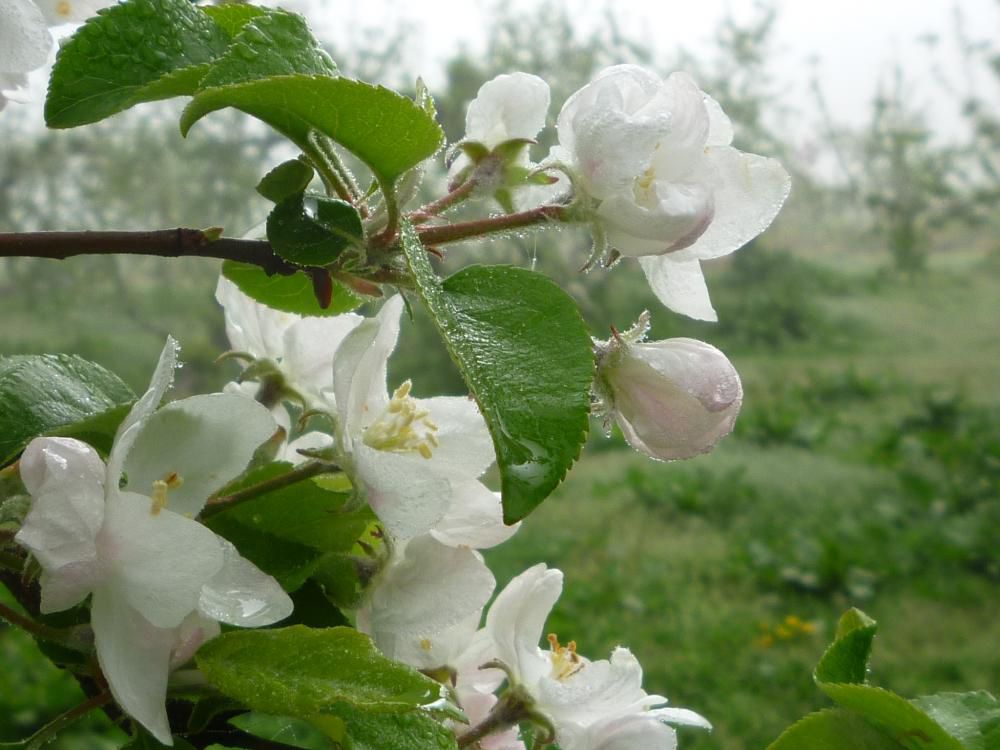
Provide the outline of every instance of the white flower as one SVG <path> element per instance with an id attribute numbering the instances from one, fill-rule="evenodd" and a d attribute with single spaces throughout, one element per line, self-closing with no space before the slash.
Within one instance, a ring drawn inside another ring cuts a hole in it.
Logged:
<path id="1" fill-rule="evenodd" d="M 276 622 L 291 613 L 292 603 L 275 580 L 241 557 L 232 545 L 195 520 L 210 494 L 243 472 L 255 449 L 277 428 L 265 409 L 252 401 L 225 394 L 192 397 L 155 409 L 173 377 L 177 347 L 171 338 L 164 349 L 149 389 L 137 402 L 119 427 L 106 467 L 90 445 L 68 438 L 37 438 L 28 445 L 20 461 L 21 478 L 32 497 L 32 507 L 15 539 L 30 550 L 41 566 L 41 611 L 47 613 L 74 607 L 91 594 L 91 621 L 98 659 L 116 702 L 165 744 L 172 742 L 164 704 L 170 668 L 186 661 L 203 641 L 218 633 L 217 621 L 242 626 L 259 626 Z"/>
<path id="2" fill-rule="evenodd" d="M 50 26 L 54 26 L 62 24 L 82 22 L 96 14 L 98 10 L 113 4 L 115 0 L 35 0 L 36 5 L 40 8 Z"/>
<path id="3" fill-rule="evenodd" d="M 596 202 L 595 217 L 611 245 L 624 255 L 637 256 L 656 296 L 669 308 L 697 319 L 716 320 L 700 268 L 700 261 L 729 254 L 760 234 L 777 214 L 790 189 L 790 177 L 777 161 L 731 148 L 732 125 L 715 101 L 702 92 L 686 73 L 673 73 L 665 80 L 635 65 L 620 65 L 606 69 L 566 101 L 556 122 L 561 146 L 553 150 L 552 159 L 567 163 L 576 174 L 578 186 Z"/>
<path id="4" fill-rule="evenodd" d="M 538 564 L 513 579 L 497 597 L 488 612 L 484 631 L 493 645 L 495 657 L 508 667 L 511 680 L 529 693 L 535 701 L 534 708 L 550 720 L 556 732 L 556 740 L 563 750 L 604 747 L 610 749 L 617 745 L 594 743 L 606 735 L 606 728 L 616 721 L 635 722 L 649 719 L 711 728 L 704 718 L 689 710 L 665 708 L 666 698 L 647 694 L 642 688 L 642 670 L 634 656 L 626 648 L 615 648 L 610 660 L 591 661 L 577 653 L 575 642 L 561 645 L 553 634 L 549 636 L 550 649 L 546 651 L 538 647 L 547 617 L 562 590 L 562 572 Z"/>
<path id="5" fill-rule="evenodd" d="M 334 354 L 348 333 L 363 321 L 364 317 L 351 313 L 325 317 L 306 317 L 273 309 L 257 302 L 245 294 L 233 283 L 224 277 L 220 277 L 216 291 L 216 299 L 223 306 L 227 335 L 233 350 L 247 354 L 258 360 L 269 361 L 275 365 L 289 387 L 301 395 L 309 408 L 328 409 L 332 407 L 332 378 Z"/>
<path id="6" fill-rule="evenodd" d="M 632 447 L 653 458 L 663 460 L 687 459 L 708 451 L 723 437 L 731 432 L 741 407 L 743 393 L 739 375 L 729 360 L 720 350 L 702 341 L 684 338 L 642 343 L 649 316 L 645 313 L 636 327 L 629 332 L 597 344 L 598 369 L 595 386 L 608 416 L 617 422 Z"/>
<path id="7" fill-rule="evenodd" d="M 521 72 L 498 75 L 481 86 L 476 97 L 469 105 L 466 118 L 466 140 L 481 143 L 490 151 L 505 142 L 512 140 L 534 140 L 544 126 L 550 102 L 550 91 L 546 82 L 537 76 Z"/>
<path id="8" fill-rule="evenodd" d="M 0 0 L 0 111 L 5 107 L 7 100 L 3 92 L 22 87 L 27 83 L 26 73 L 40 67 L 46 63 L 52 43 L 52 38 L 48 30 L 44 16 L 38 6 L 29 0 Z"/>
<path id="9" fill-rule="evenodd" d="M 476 480 L 495 460 L 494 446 L 481 414 L 473 401 L 462 397 L 413 398 L 410 394 L 410 382 L 406 381 L 389 396 L 385 391 L 387 359 L 396 344 L 403 301 L 398 295 L 388 300 L 375 318 L 363 321 L 344 340 L 334 358 L 334 393 L 339 412 L 337 435 L 340 463 L 367 500 L 389 533 L 397 540 L 409 539 L 429 532 L 445 544 L 464 544 L 477 548 L 499 543 L 514 531 L 503 526 L 499 498 Z"/>

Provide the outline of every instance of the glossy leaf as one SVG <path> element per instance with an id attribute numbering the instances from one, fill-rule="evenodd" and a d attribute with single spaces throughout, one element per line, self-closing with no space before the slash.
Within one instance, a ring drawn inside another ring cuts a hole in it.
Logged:
<path id="1" fill-rule="evenodd" d="M 519 268 L 498 266 L 469 266 L 442 282 L 438 280 L 411 224 L 402 228 L 403 245 L 422 299 L 479 406 L 492 435 L 500 471 L 505 523 L 512 523 L 526 516 L 560 483 L 579 454 L 589 426 L 590 390 L 594 367 L 591 341 L 574 301 L 559 286 L 541 274 Z"/>
<path id="2" fill-rule="evenodd" d="M 853 608 L 845 613 L 839 621 L 835 640 L 823 655 L 815 670 L 816 682 L 865 683 L 872 642 L 877 630 L 877 623 L 859 610 Z"/>
<path id="3" fill-rule="evenodd" d="M 364 232 L 360 216 L 355 208 L 344 201 L 299 193 L 283 200 L 273 208 L 267 219 L 267 234 L 275 253 L 292 263 L 305 266 L 322 266 L 333 262 L 345 248 L 352 244 L 361 244 Z"/>
<path id="4" fill-rule="evenodd" d="M 961 693 L 943 693 L 919 697 L 910 701 L 933 719 L 951 735 L 960 741 L 967 750 L 994 750 L 1000 747 L 1000 702 L 990 694 L 984 691 Z"/>
<path id="5" fill-rule="evenodd" d="M 325 309 L 319 306 L 310 278 L 303 273 L 297 273 L 289 276 L 277 275 L 268 276 L 259 266 L 231 261 L 225 261 L 222 270 L 223 275 L 238 286 L 243 292 L 255 300 L 275 309 L 307 316 L 329 316 L 351 311 L 363 303 L 363 299 L 335 279 L 332 283 L 333 292 L 330 305 Z"/>
<path id="6" fill-rule="evenodd" d="M 202 6 L 202 10 L 230 37 L 234 37 L 252 20 L 268 13 L 269 9 L 249 4 L 239 3 L 228 3 L 219 5 Z"/>
<path id="7" fill-rule="evenodd" d="M 261 80 L 204 90 L 197 95 L 184 112 L 181 121 L 182 132 L 186 134 L 196 122 L 210 112 L 226 107 L 234 107 L 264 121 L 295 143 L 306 153 L 310 153 L 309 131 L 315 129 L 350 151 L 367 164 L 383 184 L 390 185 L 402 174 L 436 152 L 443 142 L 443 132 L 433 118 L 419 105 L 390 89 L 344 78 L 302 75 L 283 75 Z"/>
<path id="8" fill-rule="evenodd" d="M 253 712 L 231 718 L 230 723 L 248 734 L 273 742 L 305 750 L 338 750 L 339 746 L 314 725 L 303 719 Z"/>
<path id="9" fill-rule="evenodd" d="M 9 462 L 35 436 L 57 434 L 83 436 L 92 433 L 106 433 L 111 436 L 136 395 L 116 376 L 99 365 L 72 355 L 52 354 L 44 355 L 0 357 L 0 466 Z"/>
<path id="10" fill-rule="evenodd" d="M 256 711 L 306 718 L 329 711 L 338 703 L 379 711 L 404 711 L 441 702 L 444 687 L 405 665 L 388 660 L 377 651 L 368 637 L 353 629 L 344 627 L 312 629 L 300 625 L 281 629 L 229 632 L 204 645 L 197 654 L 197 662 L 210 684 Z"/>
<path id="11" fill-rule="evenodd" d="M 341 746 L 347 745 L 354 750 L 383 750 L 388 747 L 394 750 L 456 750 L 457 744 L 453 732 L 424 712 L 389 713 L 364 710 L 344 704 L 332 707 L 330 714 L 314 718 L 314 723 L 325 730 L 327 735 L 336 741 Z"/>
<path id="12" fill-rule="evenodd" d="M 256 189 L 258 193 L 274 203 L 278 203 L 290 197 L 304 192 L 313 178 L 315 173 L 312 167 L 301 159 L 291 159 L 278 165 L 266 174 L 261 180 Z"/>
<path id="13" fill-rule="evenodd" d="M 787 729 L 767 750 L 853 750 L 904 750 L 904 746 L 892 739 L 889 735 L 874 727 L 858 714 L 842 709 L 828 709 L 808 715 Z"/>
<path id="14" fill-rule="evenodd" d="M 95 122 L 142 102 L 194 93 L 211 63 L 225 52 L 230 40 L 228 35 L 200 9 L 186 0 L 129 0 L 111 6 L 89 21 L 60 49 L 50 82 L 45 108 L 46 123 L 53 128 L 67 128 Z"/>

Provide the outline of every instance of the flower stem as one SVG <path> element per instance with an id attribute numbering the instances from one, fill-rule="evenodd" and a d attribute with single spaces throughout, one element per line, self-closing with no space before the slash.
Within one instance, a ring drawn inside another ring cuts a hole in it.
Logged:
<path id="1" fill-rule="evenodd" d="M 235 492 L 229 495 L 217 496 L 209 499 L 201 515 L 207 517 L 240 503 L 273 491 L 287 487 L 297 483 L 325 473 L 333 473 L 340 470 L 336 464 L 323 460 L 317 459 L 305 463 L 285 473 Z"/>
<path id="2" fill-rule="evenodd" d="M 459 748 L 465 748 L 478 742 L 486 736 L 513 726 L 523 720 L 532 718 L 532 699 L 520 687 L 513 687 L 503 694 L 484 720 L 456 739 Z"/>
<path id="3" fill-rule="evenodd" d="M 29 738 L 22 743 L 18 743 L 19 747 L 23 746 L 24 750 L 37 750 L 52 740 L 58 732 L 70 725 L 91 711 L 110 702 L 111 694 L 107 691 L 102 691 L 52 720 Z"/>
<path id="4" fill-rule="evenodd" d="M 18 612 L 6 604 L 0 603 L 0 618 L 5 620 L 38 638 L 62 645 L 80 651 L 83 644 L 66 631 L 46 625 Z"/>
<path id="5" fill-rule="evenodd" d="M 422 243 L 426 246 L 434 246 L 547 223 L 553 221 L 565 221 L 569 220 L 567 207 L 558 205 L 545 205 L 527 211 L 449 225 L 422 227 L 417 230 Z"/>
<path id="6" fill-rule="evenodd" d="M 450 192 L 410 213 L 408 217 L 411 222 L 416 225 L 424 222 L 438 215 L 444 211 L 460 203 L 472 193 L 477 183 L 471 178 Z"/>

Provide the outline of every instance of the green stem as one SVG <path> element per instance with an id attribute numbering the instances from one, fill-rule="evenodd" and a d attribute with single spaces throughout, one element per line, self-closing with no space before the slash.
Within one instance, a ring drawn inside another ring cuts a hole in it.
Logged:
<path id="1" fill-rule="evenodd" d="M 420 224 L 459 204 L 472 194 L 477 184 L 476 180 L 470 179 L 452 191 L 410 213 L 407 218 L 414 224 Z"/>
<path id="2" fill-rule="evenodd" d="M 521 688 L 516 686 L 509 689 L 503 694 L 485 719 L 457 739 L 458 748 L 464 748 L 475 744 L 485 737 L 494 733 L 508 728 L 522 721 L 535 718 L 535 713 L 532 709 L 533 699 Z M 548 720 L 543 720 L 546 725 Z"/>
<path id="3" fill-rule="evenodd" d="M 417 230 L 422 243 L 426 246 L 435 246 L 543 224 L 555 221 L 569 221 L 567 206 L 545 205 L 527 211 L 495 217 L 448 225 L 425 227 L 421 227 Z"/>
<path id="4" fill-rule="evenodd" d="M 352 176 L 343 163 L 332 142 L 328 137 L 314 130 L 309 136 L 309 142 L 313 149 L 313 153 L 307 154 L 315 164 L 326 187 L 328 194 L 336 193 L 340 198 L 354 205 L 358 204 L 361 197 L 361 193 Z"/>
<path id="5" fill-rule="evenodd" d="M 103 691 L 62 714 L 39 730 L 22 744 L 25 750 L 37 750 L 52 740 L 58 732 L 70 725 L 91 711 L 104 705 L 111 701 L 111 694 L 107 691 Z"/>
<path id="6" fill-rule="evenodd" d="M 339 466 L 328 461 L 316 459 L 302 464 L 286 473 L 227 495 L 210 498 L 201 514 L 203 518 L 207 517 L 240 503 L 273 491 L 281 489 L 325 473 L 333 473 L 339 471 Z"/>
<path id="7" fill-rule="evenodd" d="M 18 612 L 6 604 L 0 603 L 0 618 L 5 620 L 38 638 L 62 645 L 80 651 L 82 644 L 75 639 L 66 631 L 48 626 Z"/>

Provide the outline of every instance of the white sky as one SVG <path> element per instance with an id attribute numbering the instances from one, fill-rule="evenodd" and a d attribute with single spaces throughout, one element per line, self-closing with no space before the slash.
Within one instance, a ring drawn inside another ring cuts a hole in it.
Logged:
<path id="1" fill-rule="evenodd" d="M 935 127 L 946 132 L 953 131 L 958 121 L 957 108 L 932 81 L 931 62 L 938 61 L 947 77 L 964 87 L 964 76 L 954 34 L 954 8 L 959 7 L 971 38 L 1000 40 L 1000 2 L 990 0 L 778 0 L 773 70 L 792 106 L 807 111 L 814 108 L 808 87 L 813 57 L 834 117 L 851 125 L 865 122 L 879 77 L 886 75 L 895 59 L 904 62 L 908 78 L 921 82 L 914 94 Z M 312 25 L 342 44 L 357 26 L 376 28 L 390 18 L 403 18 L 413 32 L 407 51 L 409 64 L 433 86 L 443 81 L 441 63 L 464 42 L 471 50 L 484 49 L 494 0 L 469 0 L 465 2 L 369 0 L 347 4 L 338 0 L 300 0 L 318 4 L 309 15 Z M 679 46 L 697 54 L 711 52 L 713 31 L 729 10 L 738 18 L 753 17 L 754 0 L 619 1 L 613 4 L 624 31 L 658 49 L 667 59 Z M 606 0 L 566 0 L 566 4 L 584 26 L 598 22 Z M 976 84 L 981 94 L 990 89 L 996 102 L 996 86 L 981 70 Z M 935 32 L 941 39 L 932 56 L 920 38 Z M 505 0 L 504 5 L 521 10 L 537 5 L 540 0 Z"/>

